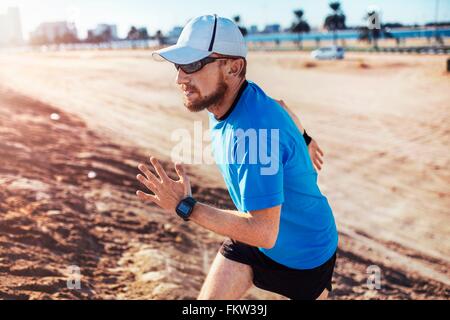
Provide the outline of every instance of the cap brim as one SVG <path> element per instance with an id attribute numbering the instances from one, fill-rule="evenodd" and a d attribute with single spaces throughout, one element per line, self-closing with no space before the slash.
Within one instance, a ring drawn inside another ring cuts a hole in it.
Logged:
<path id="1" fill-rule="evenodd" d="M 202 59 L 213 53 L 205 50 L 201 50 L 190 47 L 184 46 L 174 45 L 169 47 L 161 49 L 152 53 L 152 57 L 156 58 L 160 57 L 170 62 L 178 64 L 188 64 Z"/>

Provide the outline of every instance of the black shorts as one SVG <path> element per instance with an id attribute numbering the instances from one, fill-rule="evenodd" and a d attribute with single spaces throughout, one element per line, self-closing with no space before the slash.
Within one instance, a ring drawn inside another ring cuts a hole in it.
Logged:
<path id="1" fill-rule="evenodd" d="M 332 277 L 335 265 L 336 257 L 336 253 L 327 261 L 322 265 L 312 269 L 293 269 L 278 263 L 268 257 L 257 248 L 244 243 L 229 239 L 226 239 L 223 243 L 220 249 L 221 254 L 228 259 L 251 266 L 253 273 L 253 282 L 256 287 L 269 291 L 277 293 L 294 300 L 316 300 L 325 289 L 332 292 Z"/>

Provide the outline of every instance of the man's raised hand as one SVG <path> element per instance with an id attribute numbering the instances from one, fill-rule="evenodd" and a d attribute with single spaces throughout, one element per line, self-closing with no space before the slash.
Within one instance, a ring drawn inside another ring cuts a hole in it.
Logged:
<path id="1" fill-rule="evenodd" d="M 189 178 L 186 173 L 183 165 L 179 163 L 175 163 L 175 169 L 179 179 L 178 180 L 174 180 L 169 177 L 159 162 L 155 157 L 150 157 L 150 162 L 153 166 L 157 174 L 157 176 L 151 172 L 149 168 L 144 164 L 139 164 L 138 168 L 144 175 L 138 173 L 137 178 L 152 194 L 139 190 L 135 193 L 141 201 L 151 201 L 167 211 L 175 212 L 176 207 L 180 201 L 188 196 L 191 196 L 191 188 Z"/>

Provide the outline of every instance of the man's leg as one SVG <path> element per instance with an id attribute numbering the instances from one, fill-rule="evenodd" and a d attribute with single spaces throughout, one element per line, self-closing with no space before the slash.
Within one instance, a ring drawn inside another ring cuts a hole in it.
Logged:
<path id="1" fill-rule="evenodd" d="M 248 265 L 236 262 L 226 258 L 219 252 L 215 258 L 198 297 L 199 300 L 218 300 L 227 299 L 231 300 L 240 299 L 252 285 L 253 273 L 251 267 Z"/>
<path id="2" fill-rule="evenodd" d="M 317 299 L 318 300 L 327 300 L 329 293 L 328 289 L 324 289 L 324 290 L 321 294 Z"/>

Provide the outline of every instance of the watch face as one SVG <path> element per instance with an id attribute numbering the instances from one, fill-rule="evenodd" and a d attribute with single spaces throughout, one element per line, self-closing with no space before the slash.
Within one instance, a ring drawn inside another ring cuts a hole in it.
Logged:
<path id="1" fill-rule="evenodd" d="M 179 206 L 179 210 L 184 214 L 188 214 L 191 207 L 187 204 L 183 202 L 181 202 Z"/>

